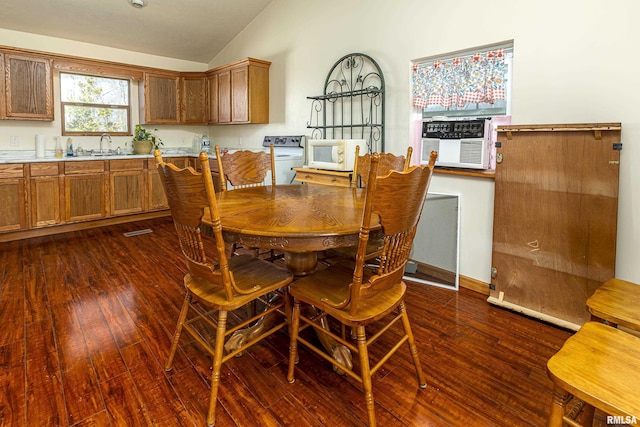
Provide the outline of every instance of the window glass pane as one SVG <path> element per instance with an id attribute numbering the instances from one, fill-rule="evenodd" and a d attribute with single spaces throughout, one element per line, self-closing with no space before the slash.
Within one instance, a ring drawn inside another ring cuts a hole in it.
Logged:
<path id="1" fill-rule="evenodd" d="M 129 104 L 129 80 L 60 73 L 61 93 L 61 102 L 72 102 L 96 104 L 116 105 L 125 106 Z"/>
<path id="2" fill-rule="evenodd" d="M 60 73 L 61 105 L 64 122 L 63 135 L 70 134 L 98 134 L 106 132 L 124 134 L 130 134 L 129 122 L 130 106 L 130 83 L 126 79 L 102 77 L 64 73 Z"/>
<path id="3" fill-rule="evenodd" d="M 63 105 L 63 109 L 65 121 L 65 132 L 89 132 L 94 133 L 111 132 L 115 133 L 120 132 L 128 133 L 128 110 L 119 108 L 101 108 L 71 105 Z"/>

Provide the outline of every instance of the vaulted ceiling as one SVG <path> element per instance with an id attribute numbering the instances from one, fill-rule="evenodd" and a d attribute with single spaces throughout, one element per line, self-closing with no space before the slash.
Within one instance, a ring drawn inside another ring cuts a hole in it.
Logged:
<path id="1" fill-rule="evenodd" d="M 209 62 L 269 4 L 272 0 L 146 0 L 147 6 L 143 8 L 134 8 L 128 0 L 21 0 L 17 1 L 3 1 L 0 5 L 0 28 L 66 39 L 173 58 L 204 63 Z"/>

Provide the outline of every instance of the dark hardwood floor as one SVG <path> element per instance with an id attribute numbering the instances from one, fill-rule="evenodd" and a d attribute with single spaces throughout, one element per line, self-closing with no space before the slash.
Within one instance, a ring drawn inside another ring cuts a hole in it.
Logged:
<path id="1" fill-rule="evenodd" d="M 204 425 L 209 393 L 209 358 L 191 343 L 183 342 L 171 373 L 163 370 L 183 295 L 184 267 L 170 218 L 139 222 L 0 244 L 0 426 L 177 426 Z M 545 426 L 553 386 L 547 377 L 545 363 L 571 334 L 567 331 L 487 304 L 485 296 L 463 289 L 458 292 L 410 283 L 407 304 L 428 384 L 426 390 L 419 390 L 407 347 L 401 350 L 376 374 L 373 386 L 379 426 Z M 363 395 L 355 381 L 336 375 L 326 363 L 302 348 L 294 385 L 286 382 L 288 337 L 281 331 L 223 366 L 216 426 L 363 426 L 367 418 Z M 148 228 L 154 232 L 126 238 L 122 233 Z"/>

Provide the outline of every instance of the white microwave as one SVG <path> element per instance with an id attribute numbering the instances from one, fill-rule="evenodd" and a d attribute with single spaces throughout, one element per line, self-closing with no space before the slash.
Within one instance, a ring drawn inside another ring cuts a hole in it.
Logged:
<path id="1" fill-rule="evenodd" d="M 341 171 L 352 171 L 355 160 L 355 151 L 357 146 L 360 146 L 359 151 L 362 156 L 367 152 L 366 140 L 362 139 L 312 139 L 306 141 L 307 161 L 307 166 L 311 168 Z"/>
<path id="2" fill-rule="evenodd" d="M 490 165 L 492 148 L 490 119 L 467 119 L 465 120 L 445 120 L 423 121 L 422 126 L 421 151 L 421 164 L 428 164 L 431 151 L 438 151 L 437 166 L 478 169 L 489 169 Z"/>

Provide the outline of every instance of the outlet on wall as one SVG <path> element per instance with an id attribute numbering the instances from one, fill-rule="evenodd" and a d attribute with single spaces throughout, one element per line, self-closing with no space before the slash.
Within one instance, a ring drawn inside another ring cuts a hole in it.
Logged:
<path id="1" fill-rule="evenodd" d="M 10 146 L 13 147 L 19 147 L 20 143 L 20 138 L 17 136 L 11 136 L 10 139 Z"/>

